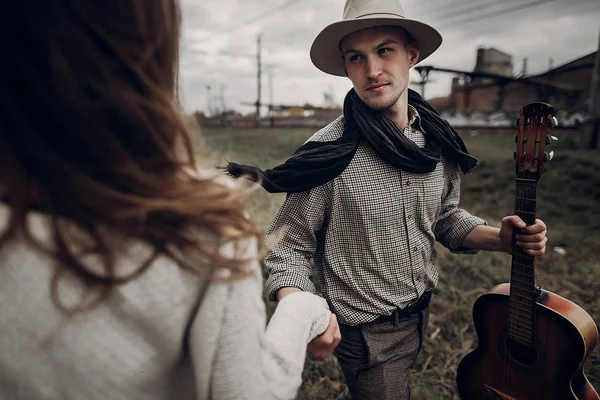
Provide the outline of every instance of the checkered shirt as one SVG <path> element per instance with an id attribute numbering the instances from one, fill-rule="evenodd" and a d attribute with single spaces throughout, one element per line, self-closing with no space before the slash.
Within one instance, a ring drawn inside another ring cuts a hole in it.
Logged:
<path id="1" fill-rule="evenodd" d="M 474 253 L 474 250 L 461 247 L 463 240 L 474 227 L 486 223 L 458 207 L 460 192 L 460 171 L 458 165 L 443 158 L 432 173 L 416 174 L 400 170 L 385 161 L 366 143 L 362 142 L 349 166 L 336 178 L 320 186 L 301 192 L 288 194 L 285 201 L 268 230 L 267 236 L 276 238 L 276 243 L 269 251 L 265 260 L 268 271 L 267 290 L 270 300 L 275 300 L 275 294 L 281 287 L 295 287 L 312 292 L 316 290 L 312 280 L 313 260 L 322 293 L 341 323 L 351 325 L 366 323 L 405 307 L 437 284 L 439 274 L 435 264 L 436 258 L 434 244 L 436 240 L 454 253 Z M 410 122 L 403 133 L 421 147 L 426 143 L 418 114 L 414 108 L 409 107 Z M 338 139 L 343 133 L 343 117 L 340 117 L 308 139 L 314 141 L 326 141 Z"/>

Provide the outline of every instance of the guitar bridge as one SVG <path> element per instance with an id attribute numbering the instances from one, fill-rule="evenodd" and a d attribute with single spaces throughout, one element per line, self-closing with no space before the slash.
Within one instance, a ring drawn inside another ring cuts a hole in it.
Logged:
<path id="1" fill-rule="evenodd" d="M 484 385 L 483 394 L 483 398 L 485 399 L 496 400 L 515 400 L 517 399 L 509 395 L 503 393 L 487 385 Z"/>

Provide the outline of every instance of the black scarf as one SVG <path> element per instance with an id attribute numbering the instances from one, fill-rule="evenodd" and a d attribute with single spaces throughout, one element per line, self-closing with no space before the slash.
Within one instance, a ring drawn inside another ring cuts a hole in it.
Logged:
<path id="1" fill-rule="evenodd" d="M 399 169 L 414 173 L 426 173 L 434 170 L 442 154 L 459 165 L 465 174 L 477 165 L 477 159 L 468 153 L 463 141 L 453 128 L 440 116 L 438 112 L 415 91 L 408 89 L 408 103 L 418 111 L 426 139 L 426 144 L 422 149 L 403 134 L 395 123 L 379 112 L 368 107 L 358 96 L 352 88 L 345 97 L 343 110 L 344 118 L 344 128 L 342 136 L 336 140 L 320 142 L 311 141 L 298 148 L 289 159 L 279 166 L 264 171 L 254 166 L 242 165 L 230 162 L 227 167 L 228 174 L 234 177 L 244 176 L 260 184 L 269 192 L 299 192 L 313 188 L 332 180 L 344 171 L 352 159 L 361 140 L 365 141 L 385 160 Z"/>

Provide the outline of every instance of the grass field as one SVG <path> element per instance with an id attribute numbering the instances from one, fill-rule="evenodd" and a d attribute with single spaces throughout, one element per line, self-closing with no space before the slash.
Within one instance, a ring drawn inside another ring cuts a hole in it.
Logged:
<path id="1" fill-rule="evenodd" d="M 551 147 L 557 153 L 538 184 L 538 217 L 547 222 L 549 241 L 547 254 L 537 259 L 537 282 L 545 289 L 561 295 L 582 306 L 596 321 L 600 323 L 600 263 L 598 255 L 600 244 L 600 153 L 576 149 L 570 137 L 563 137 Z M 476 255 L 453 255 L 441 248 L 439 262 L 440 280 L 431 308 L 431 316 L 423 349 L 411 376 L 412 387 L 416 399 L 458 399 L 455 384 L 456 369 L 463 356 L 473 348 L 477 340 L 471 317 L 471 308 L 477 297 L 496 284 L 509 280 L 511 256 L 501 253 L 480 253 Z M 512 155 L 514 150 L 514 136 L 502 134 L 465 134 L 463 137 L 470 151 L 479 158 L 480 164 L 476 171 L 463 177 L 461 206 L 474 214 L 487 219 L 489 224 L 498 225 L 501 217 L 513 213 L 514 171 Z M 211 156 L 210 163 L 225 164 L 225 158 L 239 162 L 271 167 L 281 162 L 311 135 L 313 131 L 288 129 L 284 130 L 204 130 L 201 141 Z M 309 357 L 306 364 L 303 385 L 297 399 L 335 399 L 345 389 L 336 359 L 314 360 Z M 253 195 L 254 214 L 266 228 L 283 200 L 284 194 L 272 195 L 258 189 Z M 600 350 L 596 349 L 586 364 L 586 374 L 594 387 L 600 390 Z M 267 303 L 269 310 L 273 310 L 273 304 Z"/>

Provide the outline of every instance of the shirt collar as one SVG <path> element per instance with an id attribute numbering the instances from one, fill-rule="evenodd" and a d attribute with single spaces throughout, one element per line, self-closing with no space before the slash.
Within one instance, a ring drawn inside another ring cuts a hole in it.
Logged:
<path id="1" fill-rule="evenodd" d="M 418 120 L 419 123 L 420 121 L 420 116 L 414 106 L 408 104 L 408 116 L 409 120 L 408 125 L 411 126 Z"/>

